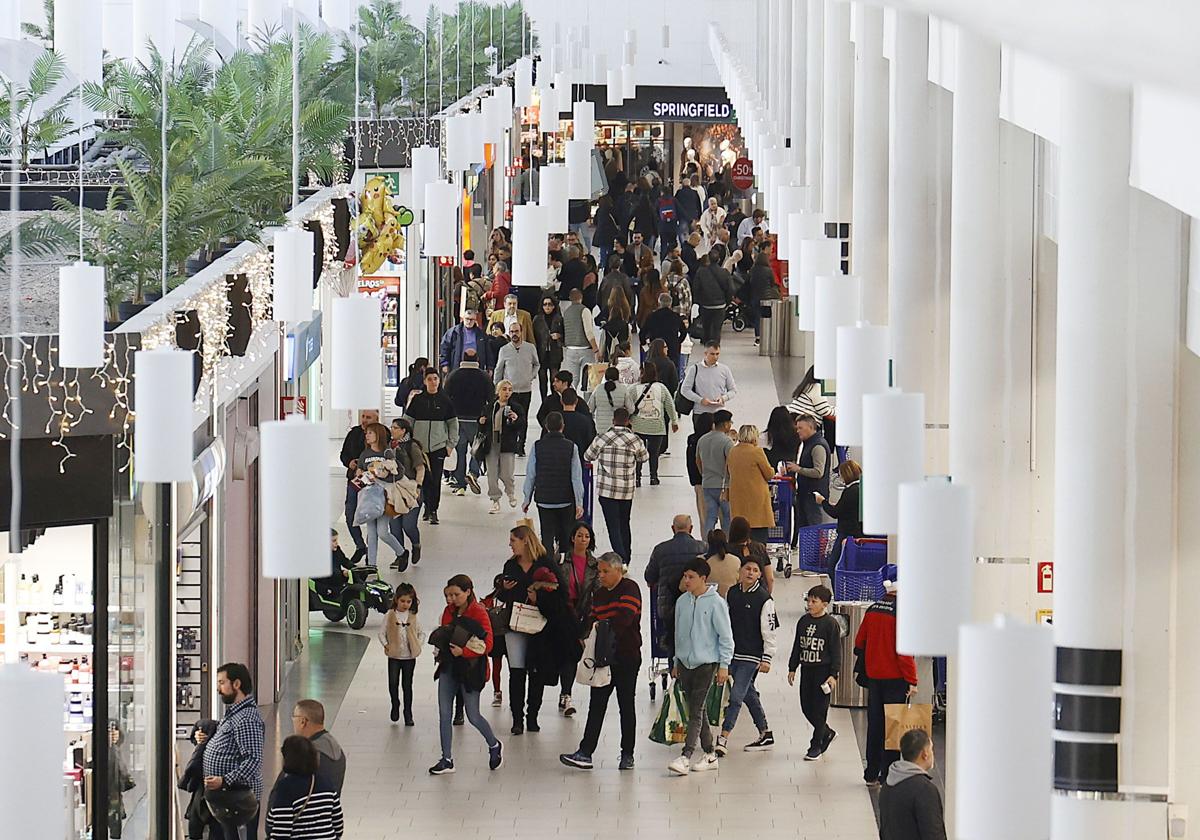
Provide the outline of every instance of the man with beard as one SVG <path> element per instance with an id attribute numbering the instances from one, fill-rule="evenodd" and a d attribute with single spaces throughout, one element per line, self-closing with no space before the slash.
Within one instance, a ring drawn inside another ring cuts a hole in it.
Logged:
<path id="1" fill-rule="evenodd" d="M 254 696 L 252 678 L 247 667 L 239 662 L 220 665 L 217 672 L 217 687 L 222 704 L 227 707 L 224 717 L 206 746 L 203 763 L 205 795 L 211 802 L 226 801 L 242 791 L 252 791 L 260 807 L 248 820 L 231 823 L 222 821 L 221 826 L 227 839 L 256 840 L 263 793 L 262 769 L 265 727 Z"/>

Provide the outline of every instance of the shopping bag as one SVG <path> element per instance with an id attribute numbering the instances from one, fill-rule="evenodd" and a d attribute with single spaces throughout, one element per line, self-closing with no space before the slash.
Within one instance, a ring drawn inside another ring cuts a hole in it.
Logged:
<path id="1" fill-rule="evenodd" d="M 606 620 L 595 623 L 584 643 L 582 655 L 576 670 L 576 681 L 593 688 L 604 687 L 611 683 L 611 667 L 597 658 L 596 651 L 599 634 L 598 630 L 602 625 L 607 626 Z"/>
<path id="2" fill-rule="evenodd" d="M 514 632 L 526 634 L 538 634 L 546 625 L 547 621 L 545 617 L 536 606 L 522 603 L 513 603 L 509 621 L 508 629 Z"/>
<path id="3" fill-rule="evenodd" d="M 884 705 L 885 720 L 885 735 L 884 750 L 900 751 L 900 740 L 906 732 L 919 728 L 932 736 L 932 704 L 898 703 Z"/>
<path id="4" fill-rule="evenodd" d="M 671 687 L 670 691 L 666 692 L 660 712 L 650 732 L 650 740 L 665 745 L 670 745 L 682 743 L 686 740 L 687 726 L 687 712 L 682 691 L 677 680 Z"/>
<path id="5" fill-rule="evenodd" d="M 729 704 L 733 678 L 729 677 L 723 685 L 719 685 L 714 681 L 710 687 L 706 699 L 705 707 L 708 720 L 711 726 L 720 726 L 725 710 Z"/>
<path id="6" fill-rule="evenodd" d="M 386 500 L 386 491 L 378 484 L 371 484 L 366 486 L 358 492 L 355 512 L 352 525 L 361 526 L 384 515 Z"/>

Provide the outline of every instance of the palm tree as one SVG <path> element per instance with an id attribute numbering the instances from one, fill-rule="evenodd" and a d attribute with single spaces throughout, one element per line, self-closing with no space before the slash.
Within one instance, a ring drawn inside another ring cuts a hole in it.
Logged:
<path id="1" fill-rule="evenodd" d="M 54 40 L 53 33 L 55 4 L 54 0 L 43 0 L 43 12 L 46 23 L 44 28 L 36 24 L 26 22 L 21 24 L 21 30 L 24 35 L 35 41 L 40 41 L 47 50 L 54 50 Z"/>
<path id="2" fill-rule="evenodd" d="M 47 49 L 34 61 L 29 78 L 23 85 L 5 81 L 0 89 L 3 93 L 0 105 L 0 155 L 11 155 L 13 146 L 11 127 L 13 102 L 15 98 L 19 137 L 17 139 L 19 160 L 22 171 L 28 169 L 31 149 L 39 149 L 44 157 L 49 155 L 50 149 L 77 131 L 66 114 L 77 89 L 71 89 L 50 104 L 45 103 L 66 77 L 66 65 L 62 57 Z"/>

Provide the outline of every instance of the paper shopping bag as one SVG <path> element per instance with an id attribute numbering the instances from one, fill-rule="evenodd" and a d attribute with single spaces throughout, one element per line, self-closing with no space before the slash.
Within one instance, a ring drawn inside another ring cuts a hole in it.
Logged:
<path id="1" fill-rule="evenodd" d="M 932 736 L 932 704 L 900 703 L 884 705 L 885 720 L 885 733 L 884 750 L 900 751 L 900 741 L 904 734 L 912 729 L 921 729 Z"/>
<path id="2" fill-rule="evenodd" d="M 686 740 L 687 722 L 687 713 L 682 692 L 677 680 L 664 695 L 663 704 L 658 717 L 653 725 L 649 735 L 651 740 L 664 745 L 670 745 L 682 743 Z"/>

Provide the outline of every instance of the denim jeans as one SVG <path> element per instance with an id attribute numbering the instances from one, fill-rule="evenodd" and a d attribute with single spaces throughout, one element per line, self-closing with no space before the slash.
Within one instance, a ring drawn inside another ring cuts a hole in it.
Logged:
<path id="1" fill-rule="evenodd" d="M 460 684 L 447 666 L 442 672 L 438 681 L 439 728 L 442 757 L 447 760 L 452 760 L 453 716 L 456 695 L 460 692 Z M 498 741 L 488 722 L 480 713 L 480 692 L 462 689 L 461 693 L 465 715 L 471 724 L 483 737 L 489 747 L 494 746 Z"/>
<path id="2" fill-rule="evenodd" d="M 469 455 L 470 444 L 474 439 L 478 429 L 478 420 L 468 420 L 459 418 L 459 435 L 456 447 L 456 463 L 453 480 L 455 485 L 459 487 L 466 487 L 466 475 L 468 468 L 468 458 L 470 474 L 477 478 L 480 474 L 480 467 L 477 459 Z"/>
<path id="3" fill-rule="evenodd" d="M 733 681 L 729 703 L 722 726 L 722 732 L 731 732 L 736 724 L 743 703 L 745 704 L 759 732 L 765 731 L 768 727 L 766 717 L 755 684 L 758 668 L 757 663 L 735 660 L 730 664 L 730 676 Z"/>
<path id="4" fill-rule="evenodd" d="M 347 481 L 345 504 L 345 521 L 356 550 L 366 551 L 367 547 L 361 528 L 353 524 L 358 498 L 358 488 Z"/>
<path id="5" fill-rule="evenodd" d="M 392 518 L 389 527 L 390 533 L 402 550 L 404 549 L 406 534 L 412 546 L 419 546 L 421 542 L 419 527 L 419 516 L 421 507 L 419 504 L 414 506 L 406 513 Z"/>
<path id="6" fill-rule="evenodd" d="M 705 511 L 703 527 L 700 537 L 707 540 L 707 535 L 715 526 L 719 516 L 721 526 L 725 531 L 728 537 L 731 519 L 730 503 L 727 498 L 723 501 L 720 497 L 722 492 L 721 488 L 703 488 Z"/>
<path id="7" fill-rule="evenodd" d="M 404 550 L 403 545 L 393 536 L 390 530 L 390 517 L 383 515 L 367 522 L 364 527 L 366 532 L 367 542 L 367 550 L 368 564 L 377 565 L 378 543 L 381 539 L 385 543 L 399 556 Z"/>

